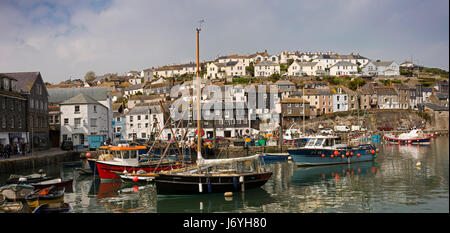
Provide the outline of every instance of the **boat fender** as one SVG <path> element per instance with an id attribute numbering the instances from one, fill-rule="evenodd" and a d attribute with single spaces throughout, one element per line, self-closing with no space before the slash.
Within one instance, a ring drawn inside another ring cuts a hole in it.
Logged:
<path id="1" fill-rule="evenodd" d="M 341 156 L 344 160 L 345 156 L 344 155 Z"/>
<path id="2" fill-rule="evenodd" d="M 233 177 L 233 184 L 235 189 L 239 188 L 238 187 L 238 182 L 237 177 Z"/>
<path id="3" fill-rule="evenodd" d="M 242 176 L 239 177 L 239 182 L 242 183 L 244 182 L 244 177 Z"/>
<path id="4" fill-rule="evenodd" d="M 375 151 L 373 150 L 372 149 L 370 153 L 373 155 L 375 154 Z"/>
<path id="5" fill-rule="evenodd" d="M 346 152 L 346 156 L 348 157 L 350 155 L 349 152 Z"/>
<path id="6" fill-rule="evenodd" d="M 321 156 L 322 158 L 326 156 L 324 155 L 323 153 Z"/>
<path id="7" fill-rule="evenodd" d="M 334 158 L 334 155 L 332 153 L 330 157 L 333 158 Z"/>
<path id="8" fill-rule="evenodd" d="M 352 157 L 354 155 L 352 151 L 350 154 Z"/>
<path id="9" fill-rule="evenodd" d="M 334 151 L 334 155 L 337 156 L 339 155 L 339 153 L 336 149 L 336 151 Z"/>
<path id="10" fill-rule="evenodd" d="M 360 157 L 360 154 L 358 152 L 357 157 Z"/>
<path id="11" fill-rule="evenodd" d="M 212 191 L 212 187 L 211 182 L 208 178 L 208 193 L 211 193 Z"/>
<path id="12" fill-rule="evenodd" d="M 199 192 L 202 193 L 203 191 L 202 187 L 202 183 L 200 181 L 199 186 Z"/>
<path id="13" fill-rule="evenodd" d="M 225 197 L 229 197 L 233 196 L 233 193 L 231 192 L 225 192 L 224 195 Z"/>
<path id="14" fill-rule="evenodd" d="M 138 180 L 138 177 L 136 176 L 134 176 L 132 180 L 135 182 L 139 181 Z"/>

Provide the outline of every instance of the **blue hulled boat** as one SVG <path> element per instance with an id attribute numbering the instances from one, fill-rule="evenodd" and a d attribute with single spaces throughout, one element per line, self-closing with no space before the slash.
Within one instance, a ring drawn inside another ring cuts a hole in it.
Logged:
<path id="1" fill-rule="evenodd" d="M 355 146 L 339 143 L 340 138 L 335 136 L 311 136 L 305 147 L 287 149 L 289 154 L 297 166 L 306 166 L 321 165 L 340 164 L 367 161 L 373 160 L 376 156 L 376 150 L 375 146 L 368 144 L 359 145 Z"/>

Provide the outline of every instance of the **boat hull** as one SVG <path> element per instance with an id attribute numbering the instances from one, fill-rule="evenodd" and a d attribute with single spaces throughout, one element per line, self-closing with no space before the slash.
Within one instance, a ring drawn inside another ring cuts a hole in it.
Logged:
<path id="1" fill-rule="evenodd" d="M 125 169 L 129 173 L 137 173 L 140 169 L 148 173 L 157 173 L 161 171 L 174 169 L 182 167 L 182 164 L 178 165 L 171 163 L 162 163 L 156 168 L 157 164 L 137 166 L 121 165 L 111 164 L 106 161 L 96 161 L 97 169 L 99 176 L 102 181 L 115 180 L 121 179 L 117 174 L 117 172 L 122 173 Z"/>
<path id="2" fill-rule="evenodd" d="M 297 149 L 288 149 L 288 152 L 293 160 L 297 166 L 308 166 L 323 165 L 342 164 L 358 162 L 369 161 L 374 160 L 375 156 L 371 153 L 371 149 L 347 149 L 343 150 L 329 149 L 313 149 L 301 148 Z M 335 151 L 339 152 L 338 156 L 334 155 Z M 349 154 L 347 157 L 347 151 Z M 321 157 L 323 153 L 324 157 Z M 350 154 L 353 153 L 353 156 Z M 357 155 L 361 155 L 358 157 Z M 341 156 L 344 155 L 344 157 Z"/>
<path id="3" fill-rule="evenodd" d="M 9 200 L 24 200 L 26 196 L 27 196 L 33 192 L 34 188 L 33 186 L 24 184 L 10 184 L 12 185 L 3 186 L 0 190 L 0 194 L 4 195 L 5 198 Z"/>
<path id="4" fill-rule="evenodd" d="M 425 145 L 429 145 L 431 140 L 431 137 L 423 138 L 405 139 L 399 139 L 386 136 L 384 136 L 385 141 L 390 144 L 406 144 Z"/>
<path id="5" fill-rule="evenodd" d="M 155 182 L 156 190 L 158 195 L 184 195 L 207 194 L 214 193 L 237 192 L 242 191 L 242 182 L 239 182 L 241 175 L 244 180 L 244 190 L 260 187 L 266 183 L 271 176 L 273 172 L 265 172 L 263 173 L 251 173 L 239 175 L 235 174 L 215 176 L 208 176 L 204 174 L 187 175 L 173 174 L 161 174 L 157 177 L 155 177 Z"/>

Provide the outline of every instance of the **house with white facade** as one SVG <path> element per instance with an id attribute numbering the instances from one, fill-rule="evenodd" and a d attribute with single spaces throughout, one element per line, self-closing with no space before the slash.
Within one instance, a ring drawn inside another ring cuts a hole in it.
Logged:
<path id="1" fill-rule="evenodd" d="M 126 124 L 127 140 L 139 139 L 149 139 L 153 138 L 157 136 L 159 132 L 163 130 L 164 122 L 164 115 L 159 105 L 144 105 L 140 106 L 136 106 L 127 113 L 125 114 Z M 161 135 L 162 140 L 165 135 Z"/>
<path id="2" fill-rule="evenodd" d="M 373 62 L 372 60 L 372 62 L 377 68 L 377 75 L 380 76 L 393 76 L 400 75 L 399 66 L 395 61 L 382 61 L 376 62 L 378 61 Z"/>
<path id="3" fill-rule="evenodd" d="M 129 97 L 130 96 L 135 95 L 140 92 L 140 93 L 144 93 L 144 89 L 143 86 L 145 85 L 141 84 L 134 84 L 136 85 L 129 86 L 124 89 L 124 92 L 125 96 Z"/>
<path id="4" fill-rule="evenodd" d="M 173 77 L 179 75 L 188 74 L 192 74 L 190 75 L 196 74 L 196 63 L 190 63 L 185 64 L 169 65 L 153 69 L 153 74 L 157 76 L 158 77 L 165 77 L 165 78 L 169 77 Z M 198 68 L 201 70 L 201 67 Z"/>
<path id="5" fill-rule="evenodd" d="M 357 66 L 356 64 L 345 61 L 341 61 L 336 63 L 328 69 L 330 69 L 330 72 L 329 70 L 330 75 L 338 76 L 343 75 L 355 75 L 358 73 Z"/>
<path id="6" fill-rule="evenodd" d="M 264 61 L 257 63 L 254 67 L 254 71 L 255 77 L 261 76 L 266 77 L 268 77 L 276 73 L 280 74 L 280 66 L 278 63 L 270 61 Z"/>
<path id="7" fill-rule="evenodd" d="M 235 62 L 242 62 L 245 66 L 249 66 L 251 61 L 252 60 L 248 57 L 250 56 L 243 56 L 235 54 L 232 55 L 217 57 L 216 61 L 219 63 Z"/>
<path id="8" fill-rule="evenodd" d="M 332 91 L 332 95 L 333 101 L 332 99 L 333 107 L 333 112 L 349 111 L 349 105 L 348 96 L 344 89 L 341 87 L 336 87 L 334 88 L 330 88 L 331 93 Z"/>
<path id="9" fill-rule="evenodd" d="M 323 54 L 317 57 L 313 60 L 313 62 L 317 62 L 321 61 L 325 66 L 326 69 L 330 68 L 334 65 L 339 62 L 347 62 L 352 63 L 361 67 L 362 67 L 367 64 L 370 60 L 360 55 L 359 54 L 355 55 L 353 53 L 349 55 L 329 54 Z"/>
<path id="10" fill-rule="evenodd" d="M 227 61 L 229 62 L 221 63 L 219 62 L 207 64 L 207 70 L 206 77 L 210 79 L 239 76 L 239 77 L 247 75 L 246 66 L 245 62 L 239 61 Z"/>
<path id="11" fill-rule="evenodd" d="M 96 100 L 87 95 L 81 93 L 77 95 L 61 103 L 60 102 L 61 120 L 61 136 L 60 141 L 71 140 L 74 146 L 80 145 L 87 146 L 88 144 L 88 135 L 102 135 L 108 137 L 111 126 L 110 119 L 108 119 L 108 108 Z"/>
<path id="12" fill-rule="evenodd" d="M 326 75 L 325 66 L 322 62 L 306 62 L 294 61 L 288 68 L 288 75 L 293 76 L 303 76 L 301 75 L 315 76 Z"/>
<path id="13" fill-rule="evenodd" d="M 376 76 L 378 75 L 377 66 L 371 61 L 369 61 L 366 65 L 361 68 L 363 74 L 365 75 L 372 76 Z"/>

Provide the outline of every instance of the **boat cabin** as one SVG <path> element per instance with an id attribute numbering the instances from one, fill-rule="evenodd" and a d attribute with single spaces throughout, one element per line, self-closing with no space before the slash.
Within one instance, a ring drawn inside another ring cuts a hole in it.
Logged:
<path id="1" fill-rule="evenodd" d="M 108 158 L 108 157 L 115 161 L 120 162 L 125 162 L 129 164 L 137 164 L 139 160 L 139 150 L 142 149 L 146 149 L 146 147 L 144 146 L 136 146 L 120 145 L 118 146 L 103 146 L 99 148 L 101 151 L 102 156 Z"/>
<path id="2" fill-rule="evenodd" d="M 336 145 L 340 145 L 341 141 L 341 138 L 336 136 L 316 136 L 314 137 L 310 137 L 308 141 L 305 146 L 305 147 L 309 148 L 326 147 L 335 147 Z"/>

